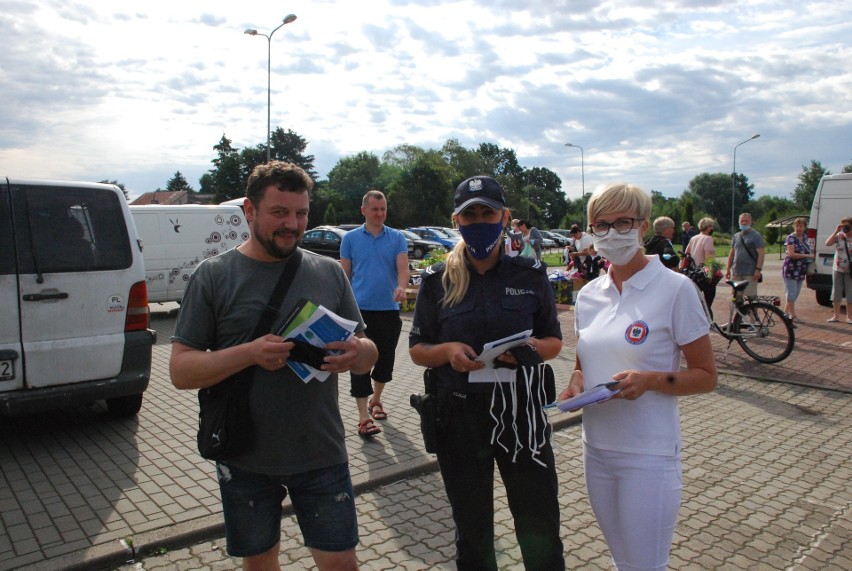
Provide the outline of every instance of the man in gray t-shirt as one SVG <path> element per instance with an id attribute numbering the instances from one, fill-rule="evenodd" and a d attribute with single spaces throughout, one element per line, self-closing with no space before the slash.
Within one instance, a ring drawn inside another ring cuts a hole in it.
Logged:
<path id="1" fill-rule="evenodd" d="M 761 278 L 765 249 L 765 244 L 761 235 L 752 228 L 752 216 L 748 213 L 742 213 L 739 218 L 739 226 L 741 231 L 735 234 L 732 240 L 732 245 L 727 259 L 726 280 L 743 281 L 748 280 L 749 284 L 743 293 L 748 296 L 757 296 L 757 285 Z"/>
<path id="2" fill-rule="evenodd" d="M 299 166 L 276 161 L 256 167 L 248 181 L 244 209 L 251 231 L 249 239 L 237 248 L 201 263 L 188 283 L 172 341 L 170 369 L 172 383 L 179 389 L 199 389 L 214 386 L 247 367 L 255 367 L 248 401 L 255 440 L 249 448 L 217 462 L 229 555 L 242 557 L 249 568 L 270 568 L 279 565 L 281 502 L 289 494 L 305 540 L 318 567 L 349 568 L 356 566 L 357 523 L 342 422 L 338 406 L 338 374 L 347 371 L 361 373 L 369 371 L 377 358 L 376 346 L 363 335 L 364 325 L 348 281 L 337 261 L 300 250 L 301 260 L 272 327 L 277 332 L 302 297 L 358 323 L 355 338 L 325 345 L 336 354 L 326 356 L 321 369 L 331 374 L 325 381 L 314 379 L 304 383 L 286 364 L 294 345 L 273 332 L 252 340 L 252 334 L 285 266 L 291 263 L 306 226 L 312 180 Z"/>

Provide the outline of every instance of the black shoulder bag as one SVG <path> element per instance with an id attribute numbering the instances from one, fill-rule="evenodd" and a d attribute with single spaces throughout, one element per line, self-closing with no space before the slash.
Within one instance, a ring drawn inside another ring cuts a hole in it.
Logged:
<path id="1" fill-rule="evenodd" d="M 200 455 L 206 459 L 219 461 L 250 449 L 254 441 L 253 427 L 250 416 L 249 395 L 254 376 L 256 365 L 244 369 L 215 385 L 199 390 L 198 394 L 199 410 L 199 427 L 197 435 L 197 444 Z M 301 250 L 297 248 L 285 266 L 251 338 L 253 340 L 269 332 L 283 300 L 301 261 Z"/>

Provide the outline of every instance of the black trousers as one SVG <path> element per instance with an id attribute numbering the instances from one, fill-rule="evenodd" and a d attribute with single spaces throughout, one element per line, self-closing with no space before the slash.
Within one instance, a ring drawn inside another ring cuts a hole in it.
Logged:
<path id="1" fill-rule="evenodd" d="M 548 438 L 537 457 L 546 467 L 534 461 L 528 448 L 520 449 L 513 463 L 515 441 L 511 410 L 504 416 L 503 444 L 510 440 L 507 453 L 500 445 L 490 443 L 495 422 L 490 413 L 491 394 L 460 394 L 440 390 L 438 400 L 439 416 L 437 457 L 456 526 L 457 566 L 458 570 L 497 570 L 494 543 L 494 464 L 498 467 L 506 492 L 525 566 L 529 570 L 564 570 L 565 566 L 560 529 L 557 476 L 553 451 Z M 526 435 L 528 423 L 523 407 L 519 405 L 517 423 L 519 435 Z"/>

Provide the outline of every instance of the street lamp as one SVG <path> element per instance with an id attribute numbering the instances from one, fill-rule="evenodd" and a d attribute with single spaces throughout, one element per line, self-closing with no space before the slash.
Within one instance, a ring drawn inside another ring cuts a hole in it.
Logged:
<path id="1" fill-rule="evenodd" d="M 582 191 L 582 202 L 585 203 L 584 176 L 584 152 L 581 146 L 570 143 L 566 143 L 565 146 L 568 147 L 574 147 L 580 149 L 581 153 L 581 169 Z M 586 230 L 586 213 L 585 204 L 583 204 L 582 213 L 582 223 L 584 233 Z"/>
<path id="2" fill-rule="evenodd" d="M 738 147 L 756 138 L 760 137 L 760 134 L 754 134 L 754 135 L 734 146 L 733 161 L 732 188 L 732 204 L 731 208 L 732 214 L 732 222 L 731 220 L 732 227 L 731 236 L 734 237 L 737 220 L 735 216 L 735 202 L 736 180 L 736 151 Z"/>
<path id="3" fill-rule="evenodd" d="M 268 75 L 267 120 L 267 164 L 271 159 L 270 133 L 271 131 L 271 40 L 273 33 L 285 25 L 297 20 L 297 16 L 293 14 L 289 14 L 283 19 L 282 23 L 270 32 L 269 35 L 260 33 L 255 29 L 248 29 L 243 33 L 253 36 L 265 36 L 268 42 Z"/>

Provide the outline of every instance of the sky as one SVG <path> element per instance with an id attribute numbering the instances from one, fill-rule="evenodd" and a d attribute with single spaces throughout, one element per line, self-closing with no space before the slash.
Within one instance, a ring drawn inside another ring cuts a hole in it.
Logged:
<path id="1" fill-rule="evenodd" d="M 320 180 L 343 158 L 366 150 L 380 157 L 401 143 L 439 150 L 449 138 L 470 149 L 487 142 L 515 150 L 520 166 L 549 168 L 562 179 L 562 189 L 572 200 L 606 182 L 627 182 L 677 198 L 698 174 L 736 171 L 748 176 L 756 194 L 790 198 L 803 167 L 816 160 L 835 174 L 852 160 L 852 2 L 799 0 L 633 0 L 602 2 L 587 0 L 292 0 L 288 2 L 197 0 L 131 2 L 55 0 L 0 0 L 0 176 L 115 181 L 124 184 L 132 197 L 164 187 L 177 170 L 195 187 L 216 156 L 213 149 L 224 133 L 238 149 L 266 143 L 267 111 L 273 128 L 291 129 L 307 140 Z M 268 35 L 290 12 L 298 17 L 268 38 L 243 34 L 249 28 Z"/>

